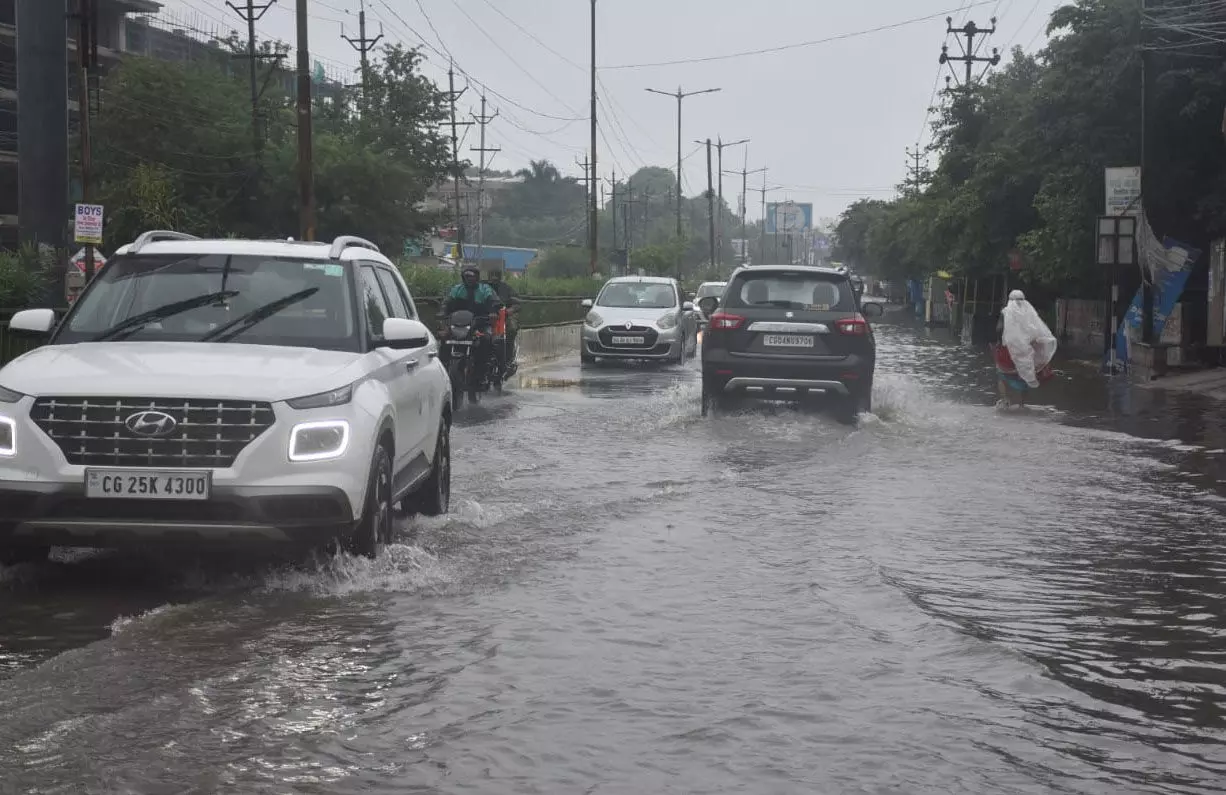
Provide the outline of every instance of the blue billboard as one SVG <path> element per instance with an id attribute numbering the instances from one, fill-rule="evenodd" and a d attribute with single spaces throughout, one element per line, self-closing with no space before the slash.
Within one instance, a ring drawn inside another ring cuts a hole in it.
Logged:
<path id="1" fill-rule="evenodd" d="M 811 203 L 800 203 L 788 201 L 788 202 L 771 203 L 767 205 L 766 226 L 766 234 L 804 234 L 812 229 L 813 219 L 813 208 Z"/>

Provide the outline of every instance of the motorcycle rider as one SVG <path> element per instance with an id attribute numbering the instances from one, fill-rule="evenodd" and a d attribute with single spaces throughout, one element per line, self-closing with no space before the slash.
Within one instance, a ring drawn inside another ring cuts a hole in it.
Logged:
<path id="1" fill-rule="evenodd" d="M 454 311 L 467 310 L 474 315 L 474 331 L 480 330 L 486 332 L 476 339 L 473 353 L 476 366 L 475 377 L 478 384 L 483 382 L 488 359 L 491 354 L 489 343 L 490 318 L 497 313 L 499 306 L 498 296 L 490 286 L 481 282 L 479 268 L 474 265 L 467 265 L 461 271 L 461 282 L 450 289 L 442 308 L 442 315 L 445 321 Z M 447 351 L 447 346 L 443 345 L 443 351 Z"/>
<path id="2" fill-rule="evenodd" d="M 516 350 L 516 341 L 519 327 L 518 315 L 521 303 L 513 287 L 503 280 L 501 270 L 495 270 L 490 273 L 488 284 L 496 293 L 502 306 L 507 309 L 506 342 L 504 369 L 508 376 L 514 374 L 517 368 Z"/>

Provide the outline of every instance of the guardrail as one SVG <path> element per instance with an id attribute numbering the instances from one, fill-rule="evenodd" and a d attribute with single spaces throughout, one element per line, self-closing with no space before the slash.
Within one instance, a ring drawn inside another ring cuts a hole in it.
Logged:
<path id="1" fill-rule="evenodd" d="M 586 312 L 579 304 L 585 297 L 559 296 L 544 297 L 521 297 L 520 329 L 541 328 L 578 322 L 585 318 Z M 42 343 L 40 339 L 10 334 L 7 322 L 17 310 L 0 308 L 0 366 L 37 347 Z M 441 295 L 414 299 L 423 321 L 432 326 L 444 299 Z M 56 308 L 57 314 L 65 313 L 68 308 Z"/>

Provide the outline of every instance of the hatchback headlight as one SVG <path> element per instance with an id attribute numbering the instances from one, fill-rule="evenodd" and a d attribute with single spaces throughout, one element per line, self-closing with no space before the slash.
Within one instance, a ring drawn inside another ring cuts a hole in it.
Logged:
<path id="1" fill-rule="evenodd" d="M 16 423 L 14 419 L 6 416 L 0 416 L 0 457 L 11 457 L 15 455 L 15 449 Z"/>
<path id="2" fill-rule="evenodd" d="M 338 458 L 346 452 L 349 443 L 350 433 L 349 423 L 341 420 L 302 423 L 295 425 L 291 433 L 288 456 L 290 460 L 296 462 L 317 461 Z"/>
<path id="3" fill-rule="evenodd" d="M 677 324 L 677 320 L 675 315 L 670 313 L 661 317 L 656 321 L 656 325 L 660 328 L 666 330 L 674 328 Z"/>
<path id="4" fill-rule="evenodd" d="M 592 328 L 598 328 L 603 325 L 603 318 L 597 313 L 593 311 L 588 313 L 585 320 L 586 325 Z"/>

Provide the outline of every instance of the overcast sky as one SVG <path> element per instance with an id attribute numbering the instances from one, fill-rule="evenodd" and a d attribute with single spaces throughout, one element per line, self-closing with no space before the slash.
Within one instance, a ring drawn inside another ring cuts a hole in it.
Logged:
<path id="1" fill-rule="evenodd" d="M 747 150 L 749 170 L 767 166 L 768 199 L 813 202 L 816 217 L 833 217 L 857 197 L 890 198 L 905 174 L 905 148 L 928 140 L 925 117 L 941 68 L 937 62 L 951 11 L 957 28 L 969 19 L 986 28 L 995 13 L 999 28 L 980 54 L 1019 45 L 1030 51 L 1043 47 L 1046 21 L 1060 0 L 598 0 L 599 170 L 604 177 L 650 165 L 676 165 L 676 100 L 646 92 L 721 88 L 721 92 L 684 100 L 683 173 L 688 195 L 705 189 L 705 157 L 695 139 L 751 140 L 748 145 L 724 148 L 724 170 L 741 169 Z M 477 110 L 482 83 L 490 106 L 501 114 L 488 128 L 487 146 L 502 147 L 491 166 L 516 170 L 532 159 L 549 158 L 565 173 L 577 175 L 589 141 L 589 3 L 584 0 L 366 0 L 368 34 L 424 48 L 429 60 L 425 71 L 445 86 L 448 52 L 473 86 L 460 101 L 464 112 Z M 358 58 L 340 33 L 356 37 L 359 0 L 310 0 L 312 55 L 337 75 L 354 69 Z M 163 0 L 168 11 L 192 26 L 219 32 L 246 27 L 222 0 Z M 258 25 L 257 35 L 295 42 L 294 0 L 279 0 Z M 766 53 L 677 64 L 657 65 L 834 38 L 838 39 Z M 740 177 L 725 177 L 724 196 L 735 211 Z M 761 194 L 750 190 L 750 218 L 760 216 Z M 750 176 L 750 186 L 762 186 L 762 174 Z M 477 145 L 474 131 L 464 146 Z M 951 39 L 950 53 L 961 54 Z"/>

